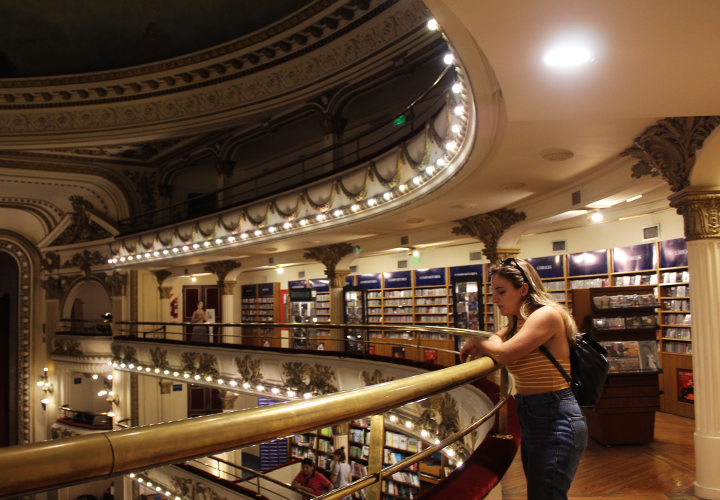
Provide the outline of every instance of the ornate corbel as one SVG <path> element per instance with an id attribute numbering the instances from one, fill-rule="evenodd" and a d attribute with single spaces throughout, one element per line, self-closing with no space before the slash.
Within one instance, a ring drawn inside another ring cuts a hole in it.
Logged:
<path id="1" fill-rule="evenodd" d="M 484 243 L 485 247 L 483 252 L 490 262 L 495 264 L 502 259 L 501 254 L 510 253 L 516 249 L 498 249 L 497 244 L 504 232 L 513 225 L 526 219 L 526 213 L 508 209 L 503 208 L 486 213 L 473 216 L 455 221 L 461 225 L 452 228 L 453 234 L 471 236 L 478 239 Z M 517 255 L 518 251 L 512 256 Z"/>
<path id="2" fill-rule="evenodd" d="M 658 121 L 656 125 L 649 127 L 633 141 L 633 145 L 621 153 L 622 157 L 630 156 L 639 160 L 632 168 L 632 178 L 639 178 L 645 175 L 660 176 L 667 182 L 674 193 L 690 185 L 689 178 L 696 159 L 696 151 L 702 147 L 704 141 L 720 123 L 720 116 L 698 116 L 696 117 L 684 117 L 666 118 Z"/>
<path id="3" fill-rule="evenodd" d="M 158 270 L 156 271 L 151 271 L 151 272 L 155 277 L 158 283 L 158 289 L 160 290 L 162 287 L 163 282 L 170 276 L 173 274 L 170 270 Z"/>
<path id="4" fill-rule="evenodd" d="M 241 267 L 241 263 L 233 260 L 228 260 L 224 261 L 213 262 L 208 264 L 204 267 L 204 271 L 213 273 L 217 276 L 219 285 L 220 284 L 224 283 L 226 276 L 233 270 Z"/>

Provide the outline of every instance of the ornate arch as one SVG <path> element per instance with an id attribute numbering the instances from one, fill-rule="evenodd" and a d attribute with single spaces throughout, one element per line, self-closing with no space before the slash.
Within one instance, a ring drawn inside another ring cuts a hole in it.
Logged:
<path id="1" fill-rule="evenodd" d="M 39 256 L 32 245 L 19 235 L 4 232 L 0 232 L 0 251 L 8 253 L 18 264 L 18 323 L 17 362 L 17 386 L 12 389 L 16 392 L 17 400 L 17 422 L 18 444 L 26 444 L 33 441 L 31 404 L 32 392 L 31 373 L 33 345 L 34 313 L 34 304 L 33 300 L 34 288 L 33 280 L 36 264 L 33 257 L 38 260 Z"/>
<path id="2" fill-rule="evenodd" d="M 63 295 L 60 302 L 60 307 L 61 317 L 65 317 L 65 307 L 69 298 L 75 293 L 76 293 L 79 286 L 90 281 L 99 283 L 103 288 L 107 294 L 109 299 L 111 298 L 111 291 L 108 282 L 106 273 L 102 272 L 86 275 L 79 275 L 67 276 L 76 278 L 67 285 L 67 290 Z"/>

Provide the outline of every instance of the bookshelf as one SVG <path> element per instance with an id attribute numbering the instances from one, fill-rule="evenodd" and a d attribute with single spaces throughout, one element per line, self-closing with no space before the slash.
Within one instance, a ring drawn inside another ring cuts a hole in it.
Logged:
<path id="1" fill-rule="evenodd" d="M 573 317 L 582 331 L 589 331 L 596 340 L 606 347 L 610 364 L 609 385 L 595 408 L 585 410 L 590 436 L 605 445 L 652 443 L 654 436 L 655 412 L 660 409 L 659 367 L 656 338 L 657 324 L 656 308 L 659 306 L 651 289 L 646 286 L 640 286 L 576 289 L 572 291 Z"/>
<path id="2" fill-rule="evenodd" d="M 411 499 L 418 498 L 420 493 L 420 480 L 418 472 L 418 465 L 414 464 L 400 472 L 393 474 L 390 478 L 383 481 L 382 489 L 384 498 L 389 499 Z M 383 451 L 383 466 L 386 467 L 401 461 L 413 454 L 421 450 L 421 441 L 417 439 L 395 431 L 386 430 L 385 435 L 385 443 Z"/>
<path id="3" fill-rule="evenodd" d="M 241 314 L 242 322 L 261 323 L 279 323 L 281 318 L 280 283 L 263 283 L 259 284 L 241 285 Z M 273 327 L 264 328 L 252 327 L 245 327 L 242 333 L 250 336 L 279 337 L 279 332 Z M 247 344 L 268 347 L 280 347 L 280 339 L 258 339 L 248 339 Z"/>

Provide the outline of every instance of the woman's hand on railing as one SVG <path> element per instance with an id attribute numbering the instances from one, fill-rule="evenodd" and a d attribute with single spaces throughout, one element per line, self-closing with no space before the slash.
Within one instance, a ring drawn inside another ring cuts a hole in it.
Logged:
<path id="1" fill-rule="evenodd" d="M 481 349 L 481 343 L 484 339 L 480 337 L 472 337 L 466 341 L 463 347 L 460 352 L 460 359 L 462 363 L 469 361 L 475 360 L 485 356 Z"/>

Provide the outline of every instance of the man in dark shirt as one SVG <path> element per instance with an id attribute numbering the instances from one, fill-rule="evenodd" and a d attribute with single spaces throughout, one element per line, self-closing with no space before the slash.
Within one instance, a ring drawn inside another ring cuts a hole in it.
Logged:
<path id="1" fill-rule="evenodd" d="M 315 497 L 323 494 L 323 490 L 327 488 L 331 485 L 330 481 L 322 474 L 314 470 L 313 461 L 308 458 L 302 460 L 301 471 L 292 482 L 292 487 L 299 490 L 304 491 Z"/>

